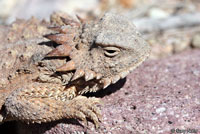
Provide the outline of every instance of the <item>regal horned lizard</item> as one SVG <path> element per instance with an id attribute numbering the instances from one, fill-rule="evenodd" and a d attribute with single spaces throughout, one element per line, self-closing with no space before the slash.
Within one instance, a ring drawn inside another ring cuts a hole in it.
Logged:
<path id="1" fill-rule="evenodd" d="M 147 58 L 150 52 L 150 47 L 136 30 L 135 26 L 126 18 L 112 13 L 106 13 L 102 18 L 94 22 L 87 23 L 78 17 L 79 21 L 69 18 L 60 18 L 65 25 L 57 27 L 52 27 L 50 28 L 58 33 L 56 33 L 44 36 L 59 45 L 45 56 L 34 55 L 27 66 L 31 71 L 22 72 L 15 81 L 15 86 L 8 87 L 14 89 L 9 94 L 0 94 L 1 107 L 0 115 L 2 122 L 10 120 L 19 120 L 28 123 L 36 123 L 49 122 L 65 118 L 74 118 L 86 122 L 86 118 L 92 119 L 97 128 L 100 120 L 101 114 L 98 104 L 100 104 L 100 99 L 93 97 L 88 97 L 82 96 L 88 92 L 95 92 L 117 82 L 120 79 L 124 78 Z"/>

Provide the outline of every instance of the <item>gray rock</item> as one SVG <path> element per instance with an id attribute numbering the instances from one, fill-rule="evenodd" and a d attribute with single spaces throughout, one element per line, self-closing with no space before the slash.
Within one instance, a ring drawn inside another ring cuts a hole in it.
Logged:
<path id="1" fill-rule="evenodd" d="M 191 43 L 192 47 L 199 48 L 200 48 L 200 33 L 198 33 L 195 35 L 194 36 L 192 39 L 192 45 Z"/>

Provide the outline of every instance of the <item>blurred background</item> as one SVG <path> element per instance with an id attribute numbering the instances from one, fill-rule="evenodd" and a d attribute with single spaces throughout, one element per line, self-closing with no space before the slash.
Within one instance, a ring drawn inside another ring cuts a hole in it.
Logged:
<path id="1" fill-rule="evenodd" d="M 155 59 L 164 57 L 190 49 L 200 48 L 200 0 L 0 0 L 0 24 L 4 25 L 8 25 L 15 21 L 17 17 L 18 18 L 23 19 L 28 19 L 33 16 L 40 20 L 44 20 L 49 21 L 50 15 L 54 12 L 63 12 L 73 16 L 77 14 L 83 18 L 89 20 L 97 18 L 106 12 L 110 11 L 115 12 L 119 14 L 127 16 L 137 27 L 139 31 L 143 34 L 144 38 L 149 42 L 152 47 L 152 53 L 150 58 Z"/>

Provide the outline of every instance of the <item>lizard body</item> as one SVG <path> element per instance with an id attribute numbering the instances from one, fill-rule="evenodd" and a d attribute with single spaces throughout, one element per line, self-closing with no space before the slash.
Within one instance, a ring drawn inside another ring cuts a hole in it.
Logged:
<path id="1" fill-rule="evenodd" d="M 49 122 L 64 118 L 73 118 L 83 120 L 85 123 L 87 118 L 91 119 L 98 128 L 98 126 L 101 113 L 97 105 L 100 104 L 100 99 L 93 97 L 88 98 L 82 95 L 88 92 L 95 92 L 117 82 L 120 79 L 124 78 L 147 58 L 150 52 L 149 46 L 137 31 L 134 25 L 125 17 L 110 13 L 106 13 L 102 18 L 97 21 L 88 23 L 84 22 L 79 18 L 80 22 L 77 21 L 70 18 L 60 18 L 65 25 L 57 27 L 51 27 L 51 29 L 57 31 L 58 33 L 47 35 L 45 37 L 59 44 L 56 48 L 44 56 L 35 54 L 31 58 L 30 63 L 22 74 L 18 76 L 14 82 L 10 84 L 10 88 L 15 89 L 5 94 L 2 90 L 1 103 L 1 117 L 2 122 L 9 120 L 20 120 L 29 123 L 36 123 Z"/>

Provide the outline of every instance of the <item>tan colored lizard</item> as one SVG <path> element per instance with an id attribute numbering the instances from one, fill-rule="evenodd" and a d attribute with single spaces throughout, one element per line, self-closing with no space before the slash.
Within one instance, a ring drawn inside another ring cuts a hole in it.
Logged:
<path id="1" fill-rule="evenodd" d="M 60 45 L 44 56 L 33 55 L 27 68 L 28 71 L 18 76 L 8 88 L 13 89 L 12 92 L 7 93 L 3 90 L 1 90 L 0 102 L 1 106 L 0 118 L 2 122 L 10 120 L 19 120 L 28 123 L 36 123 L 49 122 L 65 118 L 72 118 L 79 119 L 86 122 L 86 118 L 91 119 L 98 128 L 101 113 L 98 106 L 100 102 L 99 98 L 91 97 L 88 98 L 82 95 L 88 92 L 95 92 L 117 82 L 120 79 L 124 78 L 147 58 L 150 52 L 150 47 L 148 45 L 137 31 L 134 25 L 125 17 L 110 13 L 106 13 L 102 18 L 94 22 L 87 23 L 78 17 L 80 21 L 76 21 L 70 18 L 60 18 L 65 25 L 57 27 L 51 27 L 51 29 L 56 31 L 59 33 L 48 35 L 45 37 L 55 42 Z"/>

